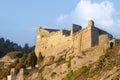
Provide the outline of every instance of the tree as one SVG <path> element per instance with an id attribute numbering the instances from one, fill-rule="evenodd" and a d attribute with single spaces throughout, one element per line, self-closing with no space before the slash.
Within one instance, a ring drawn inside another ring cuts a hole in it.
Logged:
<path id="1" fill-rule="evenodd" d="M 25 67 L 29 67 L 30 66 L 35 67 L 35 66 L 37 62 L 37 58 L 34 51 L 33 51 L 29 54 L 25 54 L 29 56 L 25 57 L 23 57 L 21 62 L 21 64 L 22 62 Z"/>
<path id="2" fill-rule="evenodd" d="M 5 40 L 4 38 L 0 38 L 0 57 L 4 56 L 5 55 L 9 52 L 14 51 L 22 51 L 22 47 L 20 46 L 16 43 L 10 41 L 9 39 Z"/>
<path id="3" fill-rule="evenodd" d="M 28 49 L 29 51 L 29 47 L 28 43 L 25 43 L 24 47 L 23 48 L 23 52 L 25 53 L 29 53 Z"/>
<path id="4" fill-rule="evenodd" d="M 37 63 L 37 58 L 34 51 L 32 51 L 31 56 L 31 60 L 32 58 L 31 62 L 31 66 L 34 67 L 35 67 L 35 66 Z"/>
<path id="5" fill-rule="evenodd" d="M 24 54 L 22 58 L 18 60 L 20 61 L 19 62 L 16 66 L 17 70 L 18 69 L 26 67 L 26 60 L 28 56 L 27 54 Z"/>
<path id="6" fill-rule="evenodd" d="M 5 42 L 4 38 L 0 38 L 0 43 L 4 43 Z"/>

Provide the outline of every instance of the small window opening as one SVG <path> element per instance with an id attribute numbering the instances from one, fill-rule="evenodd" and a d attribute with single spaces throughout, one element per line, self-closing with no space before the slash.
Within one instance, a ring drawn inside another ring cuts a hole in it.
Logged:
<path id="1" fill-rule="evenodd" d="M 110 42 L 110 48 L 113 48 L 114 43 L 112 42 Z"/>

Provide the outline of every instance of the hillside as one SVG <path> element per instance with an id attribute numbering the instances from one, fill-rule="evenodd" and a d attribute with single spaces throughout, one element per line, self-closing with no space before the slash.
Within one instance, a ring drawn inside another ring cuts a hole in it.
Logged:
<path id="1" fill-rule="evenodd" d="M 38 28 L 38 32 L 36 42 L 35 53 L 37 57 L 38 61 L 37 65 L 36 66 L 37 70 L 34 71 L 34 72 L 27 75 L 26 80 L 70 80 L 90 80 L 88 79 L 95 80 L 99 80 L 101 79 L 100 74 L 104 76 L 104 73 L 100 72 L 103 71 L 107 71 L 107 69 L 113 70 L 112 69 L 114 65 L 114 64 L 118 64 L 119 60 L 116 62 L 115 62 L 117 59 L 117 55 L 119 48 L 119 39 L 115 39 L 111 34 L 103 30 L 96 27 L 95 27 L 93 19 L 88 21 L 88 26 L 85 28 L 83 28 L 79 25 L 73 24 L 71 25 L 70 30 L 66 30 L 62 29 L 60 30 L 52 29 L 48 29 L 40 27 Z"/>
<path id="2" fill-rule="evenodd" d="M 73 72 L 71 72 L 66 76 L 65 80 L 120 80 L 120 43 L 118 44 L 114 47 L 112 48 L 108 48 L 106 51 L 105 55 L 102 55 L 99 59 L 99 60 L 94 63 L 87 66 L 84 66 Z"/>
<path id="3" fill-rule="evenodd" d="M 26 80 L 119 80 L 120 76 L 120 42 L 113 47 L 112 48 L 108 48 L 102 53 L 100 53 L 104 55 L 94 55 L 91 53 L 97 54 L 97 52 L 101 48 L 97 46 L 98 47 L 91 48 L 91 49 L 86 51 L 82 56 L 81 54 L 80 60 L 78 58 L 77 60 L 75 56 L 71 58 L 71 59 L 67 61 L 63 58 L 59 58 L 58 61 L 53 61 L 55 60 L 50 61 L 43 66 L 39 67 L 39 69 L 34 71 L 34 72 L 28 75 L 25 79 Z M 91 60 L 95 60 L 93 61 L 89 61 L 89 59 L 87 64 L 87 59 L 86 55 L 87 56 L 91 57 Z M 43 64 L 41 65 L 45 64 L 44 61 L 46 59 L 43 59 L 42 62 Z M 96 60 L 94 59 L 95 57 L 99 56 Z M 74 64 L 75 60 L 78 65 Z M 87 53 L 92 54 L 92 58 L 90 55 Z M 80 64 L 82 63 L 79 61 L 83 61 L 81 62 L 86 64 Z M 71 51 L 71 50 L 72 49 L 68 50 Z M 100 51 L 98 53 L 99 54 Z M 65 51 L 64 52 L 65 54 Z"/>
<path id="4" fill-rule="evenodd" d="M 103 50 L 98 46 L 97 46 L 83 52 L 82 51 L 82 55 L 77 55 L 72 57 L 67 60 L 67 56 L 71 54 L 74 54 L 75 48 L 73 51 L 72 47 L 70 50 L 70 48 L 61 52 L 61 54 L 65 54 L 66 52 L 66 58 L 62 57 L 59 57 L 58 60 L 55 60 L 54 57 L 48 57 L 46 58 L 41 55 L 41 60 L 39 60 L 39 67 L 36 67 L 36 69 L 26 69 L 25 72 L 27 71 L 29 73 L 23 75 L 25 79 L 26 80 L 119 80 L 120 76 L 120 43 L 117 43 L 114 47 L 110 48 L 108 48 L 105 50 L 100 52 L 100 51 L 97 50 Z M 9 59 L 6 57 L 8 56 L 10 60 L 14 60 L 17 57 L 22 56 L 17 54 L 22 54 L 17 52 L 11 52 L 13 53 L 9 53 L 4 57 L 0 60 L 6 60 L 5 58 Z M 25 60 L 25 56 L 24 56 L 18 60 L 20 60 L 20 62 L 15 66 L 17 67 L 19 63 L 22 65 L 21 63 L 24 63 L 28 60 L 33 59 L 32 57 L 26 57 L 26 59 Z M 8 71 L 7 69 L 0 70 L 1 78 L 2 80 L 2 76 L 5 76 L 10 73 L 7 72 L 10 72 L 10 67 Z M 21 72 L 18 74 L 19 77 L 22 76 Z M 30 64 L 28 63 L 27 63 L 26 66 Z M 21 70 L 22 68 L 18 70 L 22 71 Z M 80 57 L 77 59 L 75 58 Z M 75 63 L 76 61 L 76 65 Z M 99 54 L 101 55 L 98 55 Z M 21 61 L 22 60 L 22 62 Z"/>
<path id="5" fill-rule="evenodd" d="M 34 59 L 35 53 L 34 55 L 34 50 L 35 46 L 29 47 L 30 46 L 26 43 L 24 47 L 19 46 L 18 44 L 13 42 L 8 39 L 0 38 L 0 80 L 6 80 L 7 76 L 10 75 L 12 68 L 21 69 L 19 68 L 24 68 L 25 66 L 34 65 L 34 62 L 32 62 Z"/>

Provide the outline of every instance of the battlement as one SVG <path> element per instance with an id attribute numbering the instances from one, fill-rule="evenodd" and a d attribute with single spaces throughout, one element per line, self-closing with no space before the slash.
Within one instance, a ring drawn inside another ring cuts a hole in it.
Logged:
<path id="1" fill-rule="evenodd" d="M 38 58 L 40 52 L 41 53 L 43 54 L 41 55 L 48 56 L 52 55 L 54 56 L 56 55 L 64 49 L 67 49 L 68 47 L 72 47 L 78 50 L 78 52 L 84 50 L 91 48 L 95 46 L 104 45 L 105 43 L 108 47 L 110 41 L 113 39 L 112 35 L 110 34 L 106 31 L 100 29 L 96 27 L 95 28 L 95 24 L 93 20 L 90 20 L 87 27 L 82 29 L 82 27 L 80 25 L 74 24 L 71 25 L 70 30 L 58 29 L 50 29 L 39 27 L 38 30 L 37 38 L 36 42 L 36 46 L 35 51 Z"/>
<path id="2" fill-rule="evenodd" d="M 49 32 L 55 32 L 60 30 L 58 29 L 52 29 L 46 28 L 38 27 L 38 33 L 40 29 L 43 29 Z"/>
<path id="3" fill-rule="evenodd" d="M 62 30 L 58 29 L 51 29 L 39 27 L 37 31 L 38 35 L 37 37 L 40 38 L 51 36 L 57 33 L 63 35 L 69 35 L 70 33 L 70 31 L 69 30 L 61 29 Z"/>

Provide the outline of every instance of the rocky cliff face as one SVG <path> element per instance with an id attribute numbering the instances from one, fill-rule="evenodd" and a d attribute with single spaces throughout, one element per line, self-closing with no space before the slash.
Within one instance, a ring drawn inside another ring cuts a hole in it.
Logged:
<path id="1" fill-rule="evenodd" d="M 111 58 L 109 54 L 105 54 L 113 50 L 118 51 L 119 46 L 113 49 L 112 50 L 113 46 L 114 46 L 118 44 L 116 41 L 116 39 L 113 40 L 112 36 L 108 33 L 107 32 L 97 28 L 94 26 L 94 22 L 92 20 L 88 22 L 88 27 L 84 29 L 83 30 L 81 26 L 77 32 L 74 32 L 74 28 L 75 29 L 79 28 L 75 26 L 71 26 L 73 27 L 70 32 L 74 34 L 66 34 L 64 30 L 55 30 L 40 28 L 38 29 L 38 33 L 37 38 L 35 51 L 38 59 L 38 70 L 31 74 L 25 79 L 28 80 L 75 80 L 73 79 L 80 80 L 90 80 L 88 79 L 95 80 L 102 80 L 106 79 L 106 77 L 104 68 L 107 64 L 110 68 L 110 65 L 115 58 L 109 60 L 109 58 Z M 112 56 L 112 53 L 115 54 L 115 52 L 111 52 L 111 54 Z M 33 76 L 36 74 L 38 76 Z M 104 77 L 99 77 L 103 75 Z M 109 77 L 112 73 L 109 75 L 108 73 Z M 112 45 L 109 44 L 112 43 Z M 112 70 L 112 68 L 109 69 Z M 116 71 L 118 69 L 117 67 Z M 108 48 L 110 47 L 111 49 Z"/>
<path id="2" fill-rule="evenodd" d="M 77 77 L 73 79 L 78 80 L 120 80 L 120 43 L 118 44 L 113 48 L 111 49 L 112 48 L 107 49 L 105 55 L 102 55 L 97 62 L 93 63 L 94 64 L 87 66 L 90 68 L 84 73 L 79 73 Z"/>
<path id="3" fill-rule="evenodd" d="M 40 68 L 33 73 L 27 76 L 26 80 L 60 80 L 119 80 L 120 78 L 120 43 L 117 44 L 112 48 L 104 49 L 100 47 L 102 46 L 96 46 L 87 50 L 83 51 L 79 53 L 76 53 L 76 50 L 73 48 L 72 47 L 64 50 L 59 54 L 57 58 L 49 57 L 44 59 Z"/>

